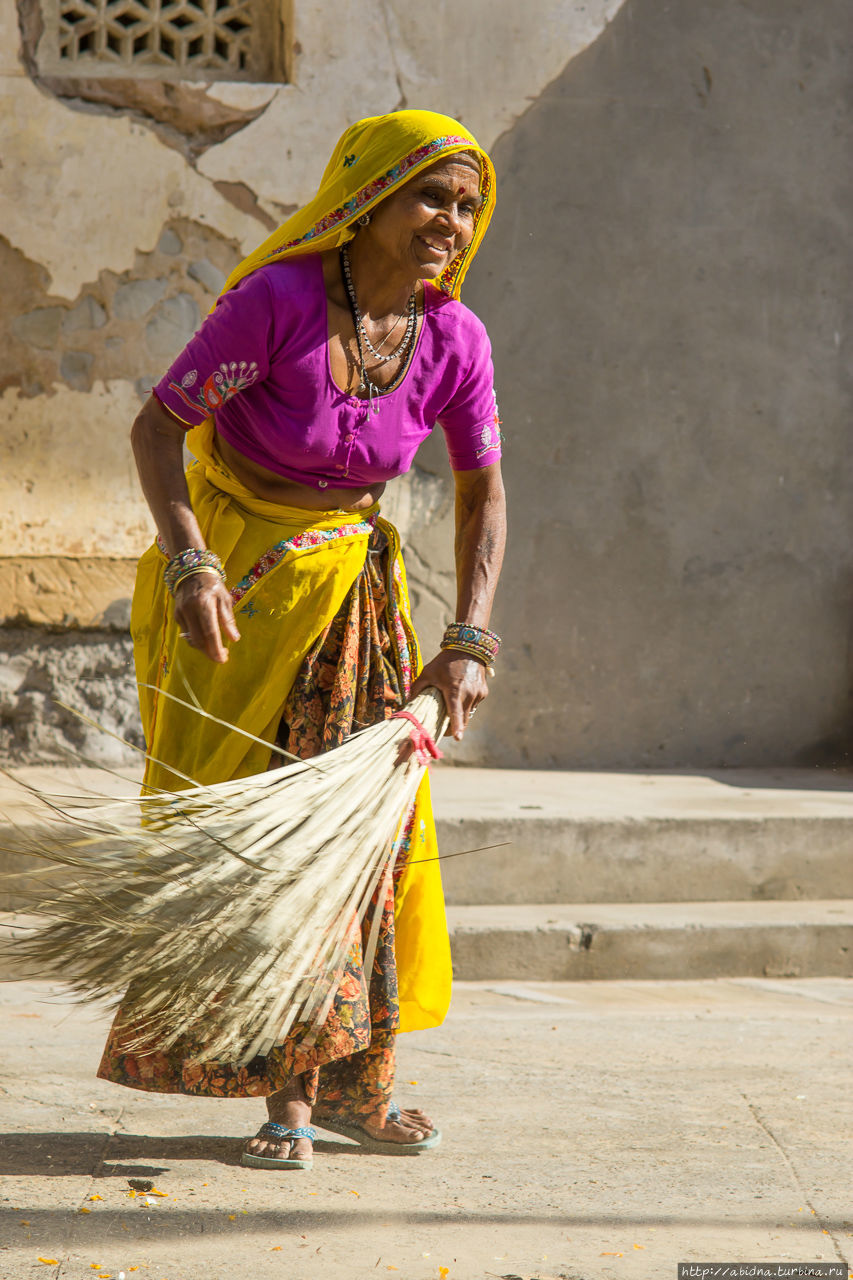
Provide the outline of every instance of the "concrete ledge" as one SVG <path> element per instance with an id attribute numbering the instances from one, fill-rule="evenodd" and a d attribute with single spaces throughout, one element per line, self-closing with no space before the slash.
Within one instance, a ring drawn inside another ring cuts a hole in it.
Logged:
<path id="1" fill-rule="evenodd" d="M 3 620 L 24 620 L 33 625 L 45 624 L 70 628 L 97 628 L 126 630 L 129 625 L 129 611 L 136 570 L 136 559 L 131 557 L 55 556 L 0 557 L 0 597 L 3 601 Z"/>
<path id="2" fill-rule="evenodd" d="M 501 846 L 446 859 L 442 864 L 447 900 L 452 904 L 653 902 L 803 900 L 853 897 L 853 775 L 817 770 L 722 771 L 714 774 L 602 774 L 445 768 L 434 771 L 433 784 L 441 853 L 447 855 L 494 845 Z M 29 866 L 10 852 L 12 823 L 31 820 L 26 793 L 0 774 L 0 910 L 26 905 L 21 878 Z M 12 772 L 43 790 L 77 794 L 95 791 L 133 795 L 138 781 L 132 768 L 124 781 L 100 770 L 26 766 Z"/>
<path id="3" fill-rule="evenodd" d="M 433 781 L 441 854 L 484 849 L 442 862 L 447 901 L 456 905 L 538 902 L 669 902 L 853 897 L 853 775 L 824 770 L 721 771 L 713 774 L 609 774 L 471 769 L 437 769 Z"/>
<path id="4" fill-rule="evenodd" d="M 709 977 L 853 977 L 853 899 L 814 902 L 708 902 L 553 906 L 549 904 L 450 907 L 448 911 L 455 974 L 459 979 L 551 981 L 602 979 L 699 979 Z"/>

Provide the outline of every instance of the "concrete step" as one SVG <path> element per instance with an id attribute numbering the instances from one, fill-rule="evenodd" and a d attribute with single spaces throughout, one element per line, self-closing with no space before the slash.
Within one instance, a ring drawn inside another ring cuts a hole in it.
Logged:
<path id="1" fill-rule="evenodd" d="M 434 770 L 433 785 L 441 855 L 499 845 L 442 861 L 447 902 L 457 905 L 522 903 L 677 902 L 853 897 L 853 774 L 824 770 L 723 770 L 711 773 L 626 774 L 444 768 Z"/>
<path id="2" fill-rule="evenodd" d="M 821 902 L 629 904 L 555 906 L 551 904 L 447 908 L 455 978 L 466 981 L 515 982 L 737 978 L 853 978 L 853 901 L 835 899 Z M 0 982 L 30 977 L 28 965 L 15 954 L 13 941 L 26 935 L 39 918 L 12 912 L 0 912 Z"/>
<path id="3" fill-rule="evenodd" d="M 853 897 L 853 774 L 822 770 L 729 770 L 712 773 L 625 774 L 436 768 L 432 778 L 446 895 L 450 904 L 652 902 L 799 900 Z M 27 822 L 26 791 L 0 774 L 0 909 L 10 910 L 25 905 L 20 877 L 28 865 L 3 848 L 17 822 Z M 134 794 L 138 780 L 131 770 L 124 781 L 100 770 L 31 766 L 14 770 L 14 775 L 44 790 L 71 793 Z"/>
<path id="4" fill-rule="evenodd" d="M 569 904 L 537 904 L 449 907 L 448 912 L 455 975 L 461 980 L 488 980 L 693 979 L 731 977 L 853 977 L 853 900 L 832 899 L 823 901 Z"/>

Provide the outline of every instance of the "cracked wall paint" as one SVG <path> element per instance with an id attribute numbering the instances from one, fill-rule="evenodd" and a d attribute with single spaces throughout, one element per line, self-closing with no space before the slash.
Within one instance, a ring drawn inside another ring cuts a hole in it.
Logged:
<path id="1" fill-rule="evenodd" d="M 211 227 L 249 251 L 265 233 L 256 219 L 239 210 L 191 167 L 179 153 L 163 144 L 148 128 L 125 118 L 72 110 L 38 90 L 28 79 L 0 80 L 0 117 L 4 139 L 4 197 L 0 224 L 7 239 L 31 260 L 44 266 L 50 274 L 49 290 L 60 298 L 74 299 L 82 284 L 106 268 L 118 272 L 132 268 L 137 250 L 152 251 L 166 221 L 182 217 Z"/>
<path id="2" fill-rule="evenodd" d="M 460 118 L 488 148 L 504 133 L 555 76 L 599 35 L 621 7 L 624 0 L 531 0 L 522 8 L 509 0 L 467 0 L 463 6 L 442 2 L 425 5 L 406 0 L 365 0 L 357 6 L 319 0 L 295 6 L 295 32 L 300 50 L 294 59 L 294 83 L 278 89 L 265 112 L 238 134 L 209 149 L 199 161 L 199 171 L 215 178 L 238 171 L 262 201 L 286 198 L 304 204 L 316 189 L 319 173 L 338 136 L 354 119 L 403 107 L 427 107 Z"/>
<path id="3" fill-rule="evenodd" d="M 80 111 L 34 87 L 13 52 L 20 43 L 13 0 L 0 0 L 3 28 L 7 34 L 0 77 L 0 108 L 7 183 L 2 222 L 4 233 L 26 256 L 50 270 L 52 292 L 70 298 L 103 267 L 122 272 L 131 265 L 135 251 L 151 249 L 167 216 L 194 218 L 237 240 L 247 252 L 263 238 L 264 226 L 229 203 L 216 189 L 215 182 L 244 182 L 270 217 L 310 198 L 336 136 L 354 119 L 402 105 L 424 104 L 459 115 L 489 146 L 568 61 L 597 37 L 622 0 L 530 0 L 521 22 L 515 3 L 475 0 L 463 7 L 430 6 L 428 11 L 408 0 L 341 6 L 331 0 L 296 5 L 294 83 L 270 90 L 270 86 L 210 85 L 208 97 L 247 112 L 267 106 L 255 121 L 207 151 L 194 167 L 143 123 L 90 107 Z"/>
<path id="4" fill-rule="evenodd" d="M 130 380 L 144 399 L 170 360 L 198 326 L 241 254 L 237 245 L 200 224 L 178 219 L 164 227 L 151 253 L 136 253 L 133 270 L 119 274 L 103 270 L 70 302 L 46 292 L 46 271 L 29 261 L 0 237 L 0 273 L 16 303 L 17 315 L 0 308 L 0 390 L 17 385 L 26 396 L 52 395 L 64 383 L 76 390 L 88 390 L 96 381 Z M 60 407 L 53 405 L 44 411 L 57 412 Z"/>

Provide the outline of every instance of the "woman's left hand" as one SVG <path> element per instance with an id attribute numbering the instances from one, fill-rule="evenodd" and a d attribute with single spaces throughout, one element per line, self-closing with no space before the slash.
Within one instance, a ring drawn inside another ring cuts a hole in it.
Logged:
<path id="1" fill-rule="evenodd" d="M 451 720 L 446 733 L 461 741 L 471 715 L 478 705 L 489 693 L 486 669 L 480 661 L 457 650 L 444 649 L 424 667 L 420 675 L 412 686 L 410 698 L 428 687 L 436 687 L 442 694 Z"/>

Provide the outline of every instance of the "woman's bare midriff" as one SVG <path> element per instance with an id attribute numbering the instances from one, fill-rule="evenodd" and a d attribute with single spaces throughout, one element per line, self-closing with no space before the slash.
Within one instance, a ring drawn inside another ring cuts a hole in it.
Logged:
<path id="1" fill-rule="evenodd" d="M 385 489 L 385 482 L 368 487 L 350 488 L 328 488 L 321 491 L 309 486 L 290 481 L 247 458 L 217 434 L 216 441 L 220 456 L 237 478 L 259 498 L 278 504 L 322 511 L 359 511 L 370 507 L 376 503 Z"/>

